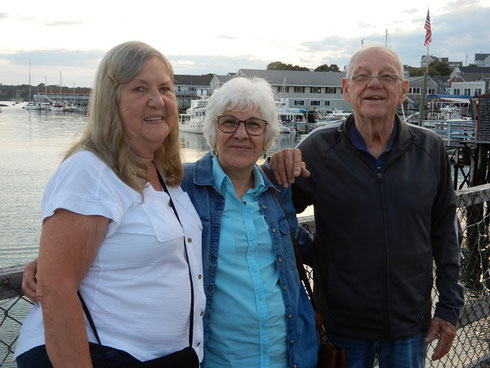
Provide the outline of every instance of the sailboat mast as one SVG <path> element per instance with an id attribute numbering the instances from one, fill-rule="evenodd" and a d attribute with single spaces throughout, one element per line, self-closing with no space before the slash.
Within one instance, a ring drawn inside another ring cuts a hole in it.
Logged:
<path id="1" fill-rule="evenodd" d="M 29 91 L 29 102 L 31 102 L 31 60 L 29 59 L 29 86 L 28 85 Z"/>

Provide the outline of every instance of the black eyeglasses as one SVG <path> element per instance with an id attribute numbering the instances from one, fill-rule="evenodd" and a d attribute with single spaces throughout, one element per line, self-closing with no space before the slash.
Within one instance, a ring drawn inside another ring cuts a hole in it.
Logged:
<path id="1" fill-rule="evenodd" d="M 389 84 L 397 82 L 398 80 L 402 81 L 404 80 L 400 77 L 394 74 L 387 73 L 383 73 L 381 74 L 376 75 L 364 74 L 359 74 L 349 77 L 349 79 L 351 79 L 357 84 L 363 85 L 369 83 L 370 79 L 377 78 L 381 84 Z"/>
<path id="2" fill-rule="evenodd" d="M 262 119 L 256 118 L 253 117 L 245 120 L 241 120 L 232 115 L 224 115 L 216 117 L 218 128 L 224 133 L 231 134 L 236 132 L 240 124 L 243 123 L 246 131 L 250 136 L 260 136 L 265 132 L 266 126 L 268 122 Z"/>

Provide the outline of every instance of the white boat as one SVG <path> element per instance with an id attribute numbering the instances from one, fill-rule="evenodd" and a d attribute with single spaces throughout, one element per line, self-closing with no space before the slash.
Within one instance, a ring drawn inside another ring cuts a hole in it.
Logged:
<path id="1" fill-rule="evenodd" d="M 49 111 L 51 111 L 51 105 L 49 103 L 45 102 L 41 102 L 40 105 L 40 110 Z"/>
<path id="2" fill-rule="evenodd" d="M 307 128 L 307 122 L 304 114 L 307 110 L 295 108 L 291 108 L 289 105 L 289 100 L 283 98 L 276 101 L 276 106 L 278 113 L 278 119 L 280 124 L 290 128 L 290 130 L 301 132 L 306 132 Z"/>
<path id="3" fill-rule="evenodd" d="M 83 109 L 81 107 L 74 104 L 70 104 L 72 105 L 65 105 L 63 108 L 63 112 L 83 112 Z"/>
<path id="4" fill-rule="evenodd" d="M 29 102 L 24 106 L 25 110 L 41 110 L 41 106 L 40 105 L 33 102 Z"/>
<path id="5" fill-rule="evenodd" d="M 291 128 L 280 123 L 279 124 L 280 134 L 291 134 L 292 132 Z"/>
<path id="6" fill-rule="evenodd" d="M 52 108 L 51 106 L 52 111 L 56 111 L 63 112 L 64 110 L 64 103 L 60 102 L 55 102 L 52 106 Z"/>
<path id="7" fill-rule="evenodd" d="M 191 106 L 187 109 L 185 114 L 179 114 L 179 127 L 180 131 L 187 132 L 202 134 L 202 129 L 206 112 L 207 100 L 203 99 L 197 100 L 191 100 Z"/>

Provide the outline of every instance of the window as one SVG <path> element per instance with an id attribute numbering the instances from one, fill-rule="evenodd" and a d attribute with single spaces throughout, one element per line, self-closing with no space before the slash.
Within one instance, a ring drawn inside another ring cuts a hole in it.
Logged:
<path id="1" fill-rule="evenodd" d="M 321 93 L 321 87 L 310 87 L 310 93 Z"/>
<path id="2" fill-rule="evenodd" d="M 336 92 L 336 88 L 334 87 L 326 87 L 326 93 L 329 94 L 335 94 Z"/>
<path id="3" fill-rule="evenodd" d="M 453 94 L 456 95 L 460 95 L 460 89 L 458 88 L 454 88 L 453 90 Z"/>
<path id="4" fill-rule="evenodd" d="M 304 100 L 295 100 L 294 102 L 295 106 L 304 106 Z"/>
<path id="5" fill-rule="evenodd" d="M 289 86 L 278 86 L 277 88 L 277 92 L 281 93 L 282 92 L 289 93 Z"/>
<path id="6" fill-rule="evenodd" d="M 305 93 L 305 87 L 294 87 L 293 91 L 295 92 L 293 93 Z"/>
<path id="7" fill-rule="evenodd" d="M 311 106 L 320 106 L 320 101 L 316 100 L 312 100 L 311 102 Z"/>
<path id="8" fill-rule="evenodd" d="M 469 88 L 465 88 L 464 91 L 464 95 L 471 95 L 471 89 Z"/>
<path id="9" fill-rule="evenodd" d="M 475 91 L 474 96 L 478 96 L 481 95 L 481 88 L 475 88 Z"/>
<path id="10" fill-rule="evenodd" d="M 329 106 L 330 105 L 330 101 L 325 101 L 325 106 Z"/>

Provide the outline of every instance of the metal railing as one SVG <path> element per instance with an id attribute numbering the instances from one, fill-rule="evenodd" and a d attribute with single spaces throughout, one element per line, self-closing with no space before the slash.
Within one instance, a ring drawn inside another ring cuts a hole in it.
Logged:
<path id="1" fill-rule="evenodd" d="M 490 219 L 490 184 L 457 191 L 458 214 L 463 232 L 463 238 L 461 254 L 461 278 L 466 290 L 465 295 L 466 304 L 458 324 L 457 334 L 450 352 L 442 359 L 434 362 L 427 359 L 427 367 L 469 367 L 477 368 L 490 367 L 490 235 L 489 231 Z M 0 269 L 0 314 L 0 348 L 0 366 L 7 368 L 16 366 L 12 362 L 13 352 L 22 321 L 30 310 L 32 303 L 22 296 L 21 285 L 23 265 Z M 312 216 L 300 220 L 309 225 L 311 231 L 315 231 Z M 434 288 L 433 295 L 433 306 L 437 300 L 437 292 Z M 435 344 L 429 346 L 428 356 L 430 356 Z"/>
<path id="2" fill-rule="evenodd" d="M 440 135 L 447 147 L 453 147 L 469 143 L 476 144 L 476 132 L 477 124 L 476 120 L 454 119 L 448 120 L 424 120 L 421 125 L 430 129 Z"/>

